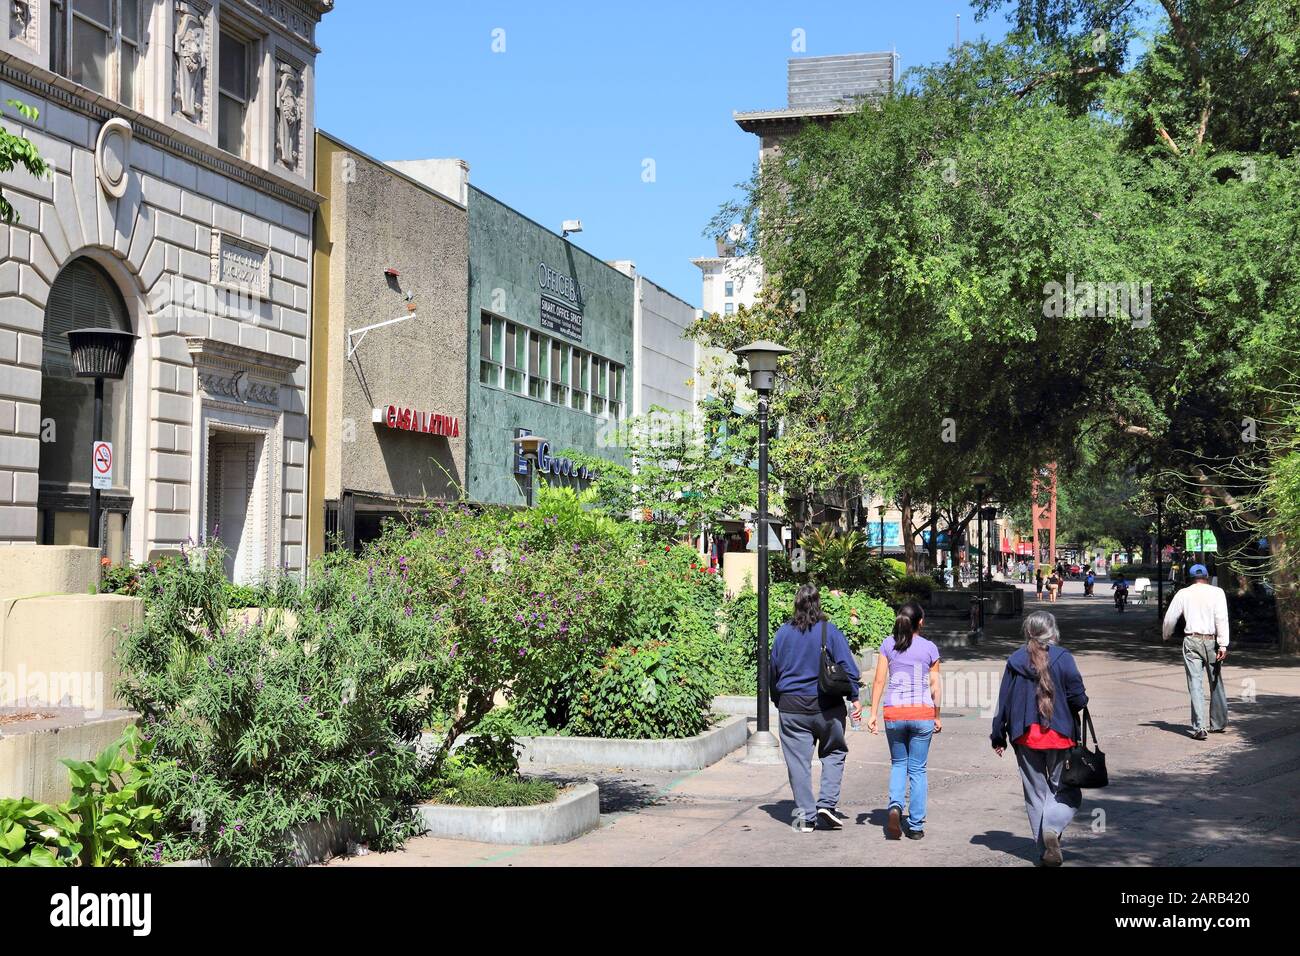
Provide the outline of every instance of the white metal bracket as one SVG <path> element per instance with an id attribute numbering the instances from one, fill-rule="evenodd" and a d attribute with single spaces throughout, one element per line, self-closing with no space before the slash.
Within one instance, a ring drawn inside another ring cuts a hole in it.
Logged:
<path id="1" fill-rule="evenodd" d="M 371 331 L 401 323 L 418 317 L 417 311 L 394 319 L 377 323 L 355 330 L 347 331 L 348 341 L 347 360 L 351 361 L 366 335 Z"/>

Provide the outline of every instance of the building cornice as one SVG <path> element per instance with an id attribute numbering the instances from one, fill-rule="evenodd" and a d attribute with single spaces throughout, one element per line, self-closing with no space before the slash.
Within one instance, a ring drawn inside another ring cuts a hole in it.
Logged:
<path id="1" fill-rule="evenodd" d="M 0 50 L 0 78 L 50 101 L 102 123 L 115 117 L 129 121 L 137 139 L 308 212 L 314 211 L 323 199 L 315 191 L 255 166 L 182 133 L 153 118 L 115 102 L 73 82 Z"/>
<path id="2" fill-rule="evenodd" d="M 247 368 L 278 372 L 287 377 L 305 363 L 301 360 L 202 337 L 187 337 L 187 349 L 196 363 L 211 364 L 235 370 Z"/>

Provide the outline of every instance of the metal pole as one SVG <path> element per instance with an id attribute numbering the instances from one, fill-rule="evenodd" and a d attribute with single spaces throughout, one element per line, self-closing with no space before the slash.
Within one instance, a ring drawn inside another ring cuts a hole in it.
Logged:
<path id="1" fill-rule="evenodd" d="M 761 734 L 769 733 L 769 677 L 769 647 L 768 524 L 768 432 L 769 392 L 761 389 L 758 393 L 758 460 L 759 474 L 758 521 L 758 643 L 758 669 L 757 732 Z"/>
<path id="2" fill-rule="evenodd" d="M 102 550 L 100 530 L 100 492 L 94 485 L 94 468 L 92 462 L 92 480 L 90 494 L 90 506 L 88 536 L 88 546 Z M 103 439 L 103 415 L 104 381 L 103 377 L 96 377 L 94 396 L 94 422 L 93 441 L 97 443 Z"/>
<path id="3" fill-rule="evenodd" d="M 880 555 L 883 562 L 885 555 L 884 528 L 884 514 L 882 510 L 879 515 L 880 548 Z"/>
<path id="4" fill-rule="evenodd" d="M 977 630 L 981 637 L 984 627 L 984 615 L 983 592 L 984 577 L 983 572 L 984 547 L 983 510 L 984 493 L 982 484 L 979 490 L 979 505 L 977 514 L 980 548 L 979 560 L 977 564 L 978 584 L 978 599 Z"/>
<path id="5" fill-rule="evenodd" d="M 1162 616 L 1164 611 L 1163 604 L 1163 550 L 1162 527 L 1162 510 L 1163 502 L 1157 498 L 1156 509 L 1157 524 L 1156 533 L 1157 565 L 1157 600 L 1158 616 Z"/>

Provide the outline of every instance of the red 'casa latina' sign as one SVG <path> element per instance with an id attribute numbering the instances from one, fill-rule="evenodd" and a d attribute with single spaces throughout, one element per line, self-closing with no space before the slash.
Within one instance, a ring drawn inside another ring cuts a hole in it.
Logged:
<path id="1" fill-rule="evenodd" d="M 373 421 L 392 429 L 435 435 L 451 438 L 459 438 L 461 433 L 459 418 L 390 405 L 385 408 L 377 408 L 373 410 Z"/>

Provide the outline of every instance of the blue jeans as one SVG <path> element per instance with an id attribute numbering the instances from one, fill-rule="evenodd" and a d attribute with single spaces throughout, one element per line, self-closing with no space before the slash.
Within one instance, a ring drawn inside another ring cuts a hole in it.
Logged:
<path id="1" fill-rule="evenodd" d="M 1228 720 L 1228 701 L 1221 674 L 1221 668 L 1216 666 L 1217 639 L 1189 635 L 1184 638 L 1182 650 L 1191 705 L 1191 715 L 1194 731 L 1206 730 L 1221 731 L 1226 727 Z M 1205 695 L 1203 687 L 1203 679 L 1207 674 L 1210 685 L 1210 697 L 1209 718 L 1207 726 Z"/>
<path id="2" fill-rule="evenodd" d="M 928 793 L 927 760 L 934 729 L 934 720 L 885 721 L 885 729 L 891 756 L 891 766 L 889 790 L 889 806 L 903 808 L 907 785 L 910 781 L 910 800 L 906 804 L 908 811 L 907 819 L 908 827 L 915 831 L 923 830 L 925 824 Z"/>

